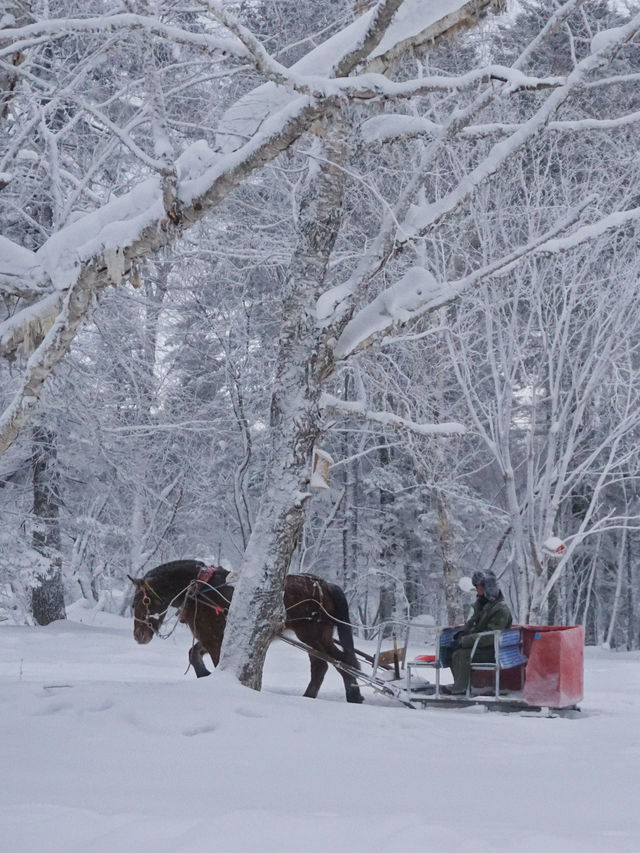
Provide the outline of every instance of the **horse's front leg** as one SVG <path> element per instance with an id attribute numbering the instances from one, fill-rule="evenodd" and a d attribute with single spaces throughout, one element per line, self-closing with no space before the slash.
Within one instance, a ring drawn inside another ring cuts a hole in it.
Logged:
<path id="1" fill-rule="evenodd" d="M 200 642 L 196 642 L 191 648 L 189 652 L 189 660 L 198 678 L 210 675 L 211 674 L 205 665 L 203 659 L 203 655 L 206 651 Z"/>

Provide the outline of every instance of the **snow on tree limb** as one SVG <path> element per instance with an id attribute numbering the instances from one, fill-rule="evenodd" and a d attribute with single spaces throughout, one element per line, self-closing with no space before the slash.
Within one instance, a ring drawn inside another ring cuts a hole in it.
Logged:
<path id="1" fill-rule="evenodd" d="M 604 118 L 600 119 L 592 118 L 550 121 L 545 129 L 556 132 L 568 132 L 572 133 L 599 130 L 614 130 L 623 128 L 640 122 L 640 110 L 614 118 Z M 501 123 L 491 123 L 482 125 L 470 126 L 464 129 L 463 134 L 470 137 L 479 136 L 487 136 L 493 134 L 506 134 L 511 133 L 518 129 L 520 125 Z M 418 134 L 420 130 L 416 127 L 414 136 Z M 372 128 L 368 131 L 373 134 L 376 128 Z M 385 139 L 391 139 L 390 132 Z"/>
<path id="2" fill-rule="evenodd" d="M 110 277 L 105 251 L 124 249 L 124 274 L 128 274 L 134 264 L 162 246 L 168 245 L 224 198 L 246 176 L 272 159 L 291 144 L 322 111 L 324 107 L 308 102 L 290 114 L 280 114 L 239 151 L 225 157 L 219 157 L 203 142 L 194 143 L 177 161 L 180 175 L 179 198 L 182 206 L 178 222 L 168 219 L 165 212 L 160 181 L 156 177 L 148 179 L 128 193 L 75 222 L 51 237 L 33 257 L 39 274 L 35 282 L 36 287 L 44 287 L 49 280 L 59 293 L 50 295 L 26 310 L 34 321 L 41 322 L 42 314 L 50 312 L 52 299 L 63 300 L 62 308 L 54 326 L 29 360 L 21 387 L 9 408 L 0 419 L 0 454 L 14 441 L 35 407 L 43 384 L 50 372 L 64 356 L 91 307 L 92 295 L 113 282 Z M 11 356 L 24 341 L 26 314 L 20 312 L 0 326 L 0 355 Z"/>
<path id="3" fill-rule="evenodd" d="M 582 243 L 600 237 L 609 230 L 624 227 L 627 223 L 640 221 L 640 206 L 629 210 L 617 211 L 595 222 L 585 225 L 566 237 L 550 239 L 537 248 L 536 254 L 551 254 L 566 251 L 577 246 Z"/>
<path id="4" fill-rule="evenodd" d="M 0 235 L 0 292 L 13 296 L 32 295 L 47 289 L 42 282 L 42 270 L 34 253 Z"/>
<path id="5" fill-rule="evenodd" d="M 402 194 L 393 212 L 386 215 L 370 252 L 363 258 L 347 281 L 332 288 L 319 298 L 316 307 L 317 321 L 323 323 L 330 322 L 339 315 L 347 315 L 352 308 L 351 301 L 354 295 L 363 291 L 370 280 L 374 277 L 397 246 L 397 242 L 405 242 L 408 235 L 398 223 L 406 220 L 413 198 L 420 186 L 420 173 L 428 171 L 437 155 L 449 139 L 463 132 L 476 115 L 501 93 L 498 88 L 487 88 L 474 98 L 471 104 L 452 114 L 442 126 L 432 125 L 434 142 L 424 150 L 419 167 Z M 583 0 L 569 0 L 556 11 L 538 34 L 520 54 L 513 63 L 513 69 L 520 70 L 535 50 L 543 43 L 546 38 L 560 28 L 574 9 Z M 384 116 L 381 116 L 382 134 L 389 132 L 389 125 L 384 126 Z M 371 134 L 376 135 L 376 119 L 372 119 Z"/>
<path id="6" fill-rule="evenodd" d="M 352 353 L 369 344 L 383 332 L 396 326 L 404 324 L 453 301 L 481 281 L 498 273 L 503 273 L 526 256 L 560 251 L 560 247 L 554 247 L 553 239 L 577 221 L 584 208 L 592 201 L 588 198 L 550 229 L 510 253 L 456 281 L 450 282 L 438 282 L 428 270 L 420 267 L 412 267 L 394 284 L 385 290 L 356 314 L 345 327 L 334 348 L 335 357 L 345 359 Z M 570 245 L 576 245 L 592 238 L 594 233 L 584 228 Z M 615 227 L 613 220 L 608 227 Z M 627 220 L 620 219 L 619 225 Z"/>
<path id="7" fill-rule="evenodd" d="M 464 435 L 467 431 L 464 425 L 456 422 L 436 423 L 418 423 L 391 413 L 367 409 L 363 403 L 355 401 L 348 401 L 342 400 L 325 392 L 321 397 L 320 402 L 321 407 L 344 415 L 379 424 L 410 431 L 424 436 L 431 435 L 445 436 Z"/>
<path id="8" fill-rule="evenodd" d="M 435 43 L 439 38 L 476 25 L 478 20 L 489 8 L 502 9 L 505 5 L 504 0 L 469 0 L 465 3 L 458 0 L 442 0 L 429 6 L 420 0 L 405 0 L 379 45 L 370 52 L 365 66 L 372 71 L 383 71 L 410 46 L 414 49 L 419 49 L 430 43 Z"/>
<path id="9" fill-rule="evenodd" d="M 395 283 L 380 294 L 354 316 L 347 325 L 334 348 L 335 358 L 344 358 L 378 333 L 394 325 L 409 321 L 424 305 L 434 303 L 443 304 L 456 297 L 448 283 L 439 283 L 428 270 L 420 267 L 412 267 Z"/>
<path id="10" fill-rule="evenodd" d="M 532 117 L 506 139 L 494 144 L 485 158 L 446 195 L 434 202 L 413 208 L 403 226 L 405 233 L 417 237 L 426 233 L 445 216 L 454 210 L 473 193 L 476 188 L 495 173 L 521 146 L 541 132 L 543 128 L 575 89 L 582 84 L 589 73 L 600 66 L 616 47 L 632 38 L 640 31 L 640 14 L 636 14 L 625 26 L 620 27 L 598 46 L 598 51 L 589 54 L 577 64 L 567 77 L 565 83 L 553 91 Z"/>
<path id="11" fill-rule="evenodd" d="M 266 164 L 292 144 L 320 116 L 337 104 L 332 97 L 320 102 L 286 92 L 284 104 L 267 100 L 268 113 L 258 132 L 239 149 L 221 157 L 203 142 L 195 142 L 176 160 L 177 185 L 175 210 L 168 216 L 163 201 L 163 187 L 158 175 L 143 181 L 127 193 L 84 216 L 57 232 L 35 253 L 6 241 L 2 251 L 8 261 L 0 272 L 0 290 L 13 295 L 46 296 L 0 325 L 0 355 L 10 358 L 29 341 L 31 327 L 48 327 L 53 305 L 60 310 L 55 323 L 28 362 L 21 387 L 0 421 L 0 454 L 13 442 L 35 407 L 42 385 L 55 365 L 63 358 L 91 307 L 93 294 L 114 282 L 113 252 L 118 256 L 118 278 L 126 276 L 134 265 L 156 250 L 173 242 L 224 198 L 252 172 Z M 328 42 L 327 56 L 338 73 L 347 73 L 378 45 L 403 0 L 382 0 L 373 10 L 362 17 L 358 37 L 342 32 Z M 59 37 L 71 31 L 90 32 L 116 26 L 134 28 L 150 26 L 153 33 L 181 42 L 186 32 L 134 15 L 116 15 L 100 18 L 49 20 L 13 30 L 11 50 L 43 36 Z M 221 43 L 204 36 L 198 45 L 205 49 L 220 48 Z M 392 44 L 412 43 L 415 33 L 407 40 L 402 28 Z M 460 0 L 447 2 L 447 13 L 454 5 L 463 6 Z M 430 12 L 429 25 L 439 16 Z"/>
<path id="12" fill-rule="evenodd" d="M 395 100 L 409 98 L 436 92 L 453 92 L 472 88 L 483 82 L 496 81 L 509 84 L 504 90 L 504 94 L 510 94 L 517 91 L 531 91 L 556 88 L 566 84 L 566 77 L 531 77 L 512 67 L 492 64 L 483 66 L 457 76 L 432 75 L 413 80 L 398 82 L 391 81 L 382 74 L 370 73 L 351 78 L 344 78 L 333 81 L 318 81 L 318 90 L 328 95 L 340 92 L 344 96 L 361 100 Z"/>
<path id="13" fill-rule="evenodd" d="M 556 86 L 563 82 L 561 78 L 531 78 L 514 69 L 496 65 L 490 65 L 456 77 L 435 76 L 394 84 L 382 74 L 372 71 L 361 76 L 346 77 L 359 61 L 365 61 L 383 35 L 392 52 L 405 49 L 407 38 L 423 37 L 435 22 L 443 29 L 443 3 L 439 4 L 437 13 L 430 9 L 426 21 L 414 20 L 418 11 L 415 0 L 385 0 L 355 23 L 361 28 L 367 24 L 360 46 L 353 49 L 348 57 L 337 63 L 333 60 L 323 68 L 322 57 L 310 61 L 314 54 L 326 55 L 326 44 L 317 51 L 313 51 L 289 69 L 269 55 L 260 41 L 216 0 L 200 0 L 216 19 L 225 26 L 245 45 L 257 68 L 272 83 L 291 89 L 299 94 L 315 97 L 328 97 L 339 95 L 359 99 L 382 98 L 407 98 L 427 92 L 461 90 L 489 78 L 511 83 L 511 89 L 536 89 Z M 459 0 L 450 0 L 444 6 L 459 14 L 461 5 Z M 399 22 L 393 14 L 401 11 L 405 13 Z M 468 9 L 462 17 L 455 18 L 458 24 L 468 13 Z M 410 23 L 410 37 L 405 27 Z M 386 52 L 382 51 L 373 53 L 382 56 Z M 395 25 L 389 26 L 393 17 Z M 341 32 L 337 38 L 344 38 Z"/>
<path id="14" fill-rule="evenodd" d="M 391 142 L 401 139 L 423 136 L 437 137 L 443 133 L 443 126 L 421 116 L 390 113 L 385 114 L 368 119 L 359 127 L 359 132 L 365 144 L 371 144 Z"/>
<path id="15" fill-rule="evenodd" d="M 0 455 L 9 447 L 24 425 L 37 404 L 43 383 L 53 368 L 67 351 L 80 326 L 88 313 L 95 288 L 95 270 L 89 267 L 84 275 L 79 278 L 66 294 L 62 308 L 51 328 L 28 361 L 20 389 L 9 406 L 0 417 Z"/>
<path id="16" fill-rule="evenodd" d="M 339 95 L 345 98 L 351 85 L 348 78 L 336 82 L 337 77 L 345 78 L 359 65 L 372 72 L 385 70 L 392 59 L 407 51 L 471 23 L 491 5 L 491 0 L 441 0 L 436 4 L 428 4 L 420 0 L 387 0 L 359 17 L 351 24 L 308 53 L 286 71 L 289 86 L 307 95 L 311 90 L 317 96 Z M 227 151 L 237 148 L 240 141 L 254 134 L 271 111 L 284 105 L 292 96 L 290 91 L 277 85 L 273 80 L 256 88 L 238 100 L 223 116 L 217 139 L 218 146 Z M 377 73 L 374 78 L 382 85 L 383 76 Z"/>
<path id="17" fill-rule="evenodd" d="M 63 289 L 75 279 L 72 271 L 66 282 L 60 280 L 59 271 L 61 260 L 59 248 L 61 243 L 73 252 L 78 234 L 85 232 L 100 235 L 103 247 L 83 246 L 73 259 L 73 266 L 100 253 L 104 249 L 116 244 L 124 248 L 137 237 L 135 232 L 159 220 L 158 211 L 153 212 L 148 180 L 120 198 L 87 215 L 51 238 L 36 255 L 31 253 L 32 278 L 42 279 L 23 287 L 24 293 L 46 289 L 46 272 L 44 267 L 49 267 L 54 285 Z M 272 146 L 275 150 L 274 157 L 290 143 L 291 139 L 281 148 L 275 138 L 281 132 L 286 138 L 291 132 L 291 124 L 297 122 L 295 117 L 314 112 L 308 100 L 296 98 L 285 92 L 285 107 L 277 110 L 278 104 L 267 98 L 265 102 L 270 118 L 253 140 L 239 150 L 237 156 L 218 163 L 217 168 L 222 177 L 224 172 L 243 171 L 241 163 L 244 155 L 248 161 L 259 160 L 259 166 L 273 158 L 263 150 L 258 157 L 254 151 Z M 324 50 L 335 66 L 346 67 L 355 63 L 363 44 L 370 47 L 380 41 L 389 18 L 403 0 L 384 0 L 375 9 L 358 20 L 360 35 L 353 41 L 352 26 L 348 28 L 352 40 L 345 39 L 345 30 L 307 55 L 314 67 Z M 205 175 L 194 175 L 194 164 L 202 159 L 202 172 L 216 173 L 212 164 L 217 156 L 211 150 L 203 151 L 204 143 L 198 142 L 188 148 L 178 160 L 178 171 L 187 163 L 190 184 L 206 182 Z M 19 265 L 12 260 L 0 270 L 0 289 L 10 292 L 19 287 L 20 267 L 26 267 L 26 250 L 12 243 L 15 248 L 14 254 L 22 253 L 23 257 Z M 64 29 L 66 24 L 92 30 L 102 19 L 47 21 L 32 25 L 43 27 L 43 32 L 58 32 L 55 23 Z M 182 202 L 197 204 L 196 195 L 207 196 L 206 189 L 188 190 L 179 174 L 181 185 L 179 196 Z M 111 23 L 129 24 L 141 16 L 115 15 L 104 19 Z M 138 218 L 134 226 L 131 208 L 147 213 L 147 224 Z M 460 0 L 450 0 L 446 10 L 464 5 Z M 424 26 L 428 28 L 438 16 L 431 12 Z M 300 120 L 300 134 L 311 123 Z M 155 168 L 159 163 L 146 157 L 145 162 Z M 214 185 L 220 176 L 213 174 L 209 179 Z M 402 31 L 396 35 L 396 47 L 403 35 Z M 13 32 L 31 31 L 30 26 Z M 320 114 L 324 107 L 316 107 L 316 113 Z M 142 25 L 147 19 L 133 22 Z M 62 264 L 68 271 L 68 262 Z M 7 246 L 4 255 L 10 254 Z"/>
<path id="18" fill-rule="evenodd" d="M 5 27 L 0 29 L 0 59 L 18 52 L 25 50 L 33 45 L 42 43 L 43 38 L 55 39 L 68 37 L 71 33 L 107 33 L 120 30 L 140 30 L 166 39 L 174 43 L 185 44 L 209 51 L 213 50 L 232 54 L 242 58 L 247 58 L 247 49 L 235 38 L 230 38 L 222 31 L 220 37 L 214 37 L 203 32 L 192 32 L 179 27 L 165 24 L 155 17 L 128 13 L 116 13 L 84 18 L 49 18 L 19 27 Z"/>
<path id="19" fill-rule="evenodd" d="M 385 143 L 422 136 L 437 137 L 441 135 L 444 129 L 442 125 L 437 124 L 423 117 L 401 114 L 386 113 L 365 121 L 360 128 L 362 139 L 366 144 Z M 556 132 L 585 132 L 597 130 L 617 130 L 640 122 L 640 110 L 614 118 L 592 118 L 551 121 L 546 125 L 546 130 Z M 461 135 L 465 137 L 483 137 L 493 135 L 505 135 L 513 133 L 523 125 L 517 124 L 495 122 L 477 125 L 471 125 L 461 130 Z"/>

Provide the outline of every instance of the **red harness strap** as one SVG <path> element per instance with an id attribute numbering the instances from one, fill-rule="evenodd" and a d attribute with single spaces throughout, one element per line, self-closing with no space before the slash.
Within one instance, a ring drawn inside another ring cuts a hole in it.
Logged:
<path id="1" fill-rule="evenodd" d="M 201 586 L 204 586 L 209 583 L 212 577 L 215 573 L 220 567 L 213 565 L 211 565 L 200 570 L 198 574 L 197 579 Z"/>

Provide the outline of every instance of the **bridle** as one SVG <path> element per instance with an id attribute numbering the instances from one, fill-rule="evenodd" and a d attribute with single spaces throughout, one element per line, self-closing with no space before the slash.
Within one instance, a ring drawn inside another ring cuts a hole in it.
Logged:
<path id="1" fill-rule="evenodd" d="M 184 608 L 187 601 L 192 600 L 196 609 L 199 604 L 214 611 L 216 615 L 226 615 L 228 611 L 229 600 L 220 592 L 218 593 L 227 606 L 222 605 L 206 600 L 207 591 L 219 590 L 226 586 L 226 581 L 218 585 L 210 584 L 213 574 L 220 568 L 214 565 L 200 570 L 197 577 L 183 589 L 164 608 L 165 600 L 156 591 L 146 578 L 142 578 L 135 581 L 137 588 L 136 596 L 141 596 L 138 600 L 134 599 L 134 623 L 144 627 L 151 631 L 154 636 L 161 636 L 160 627 L 166 614 L 171 606 L 180 607 L 175 601 L 184 595 L 176 624 L 168 636 L 173 632 L 179 622 L 186 622 Z M 152 599 L 156 599 L 160 604 L 161 609 L 156 613 L 151 612 Z M 144 609 L 144 614 L 141 616 L 135 615 L 140 603 Z"/>
<path id="2" fill-rule="evenodd" d="M 148 593 L 151 593 L 158 601 L 162 602 L 161 598 L 145 578 L 144 578 L 137 588 L 142 591 L 142 603 L 145 609 L 145 613 L 144 618 L 140 618 L 134 614 L 134 620 L 143 624 L 156 634 L 158 633 L 159 625 L 161 620 L 157 618 L 152 621 L 152 616 L 150 609 L 151 599 Z M 162 616 L 161 612 L 153 615 Z"/>

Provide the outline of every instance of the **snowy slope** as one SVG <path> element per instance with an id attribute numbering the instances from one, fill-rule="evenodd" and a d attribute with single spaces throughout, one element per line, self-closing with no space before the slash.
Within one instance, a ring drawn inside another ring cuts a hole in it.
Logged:
<path id="1" fill-rule="evenodd" d="M 79 610 L 84 622 L 57 623 L 45 629 L 0 625 L 0 693 L 1 749 L 0 849 L 17 853 L 106 853 L 146 849 L 159 853 L 237 853 L 254 850 L 263 853 L 368 853 L 372 851 L 516 851 L 520 853 L 634 853 L 640 849 L 640 733 L 640 655 L 588 650 L 584 709 L 578 720 L 486 713 L 480 709 L 411 711 L 367 692 L 365 705 L 346 705 L 338 676 L 329 673 L 318 701 L 301 698 L 308 674 L 306 658 L 297 650 L 276 642 L 268 654 L 263 693 L 251 692 L 219 673 L 199 681 L 184 672 L 189 638 L 182 628 L 169 639 L 138 647 L 132 639 L 130 620 Z"/>

